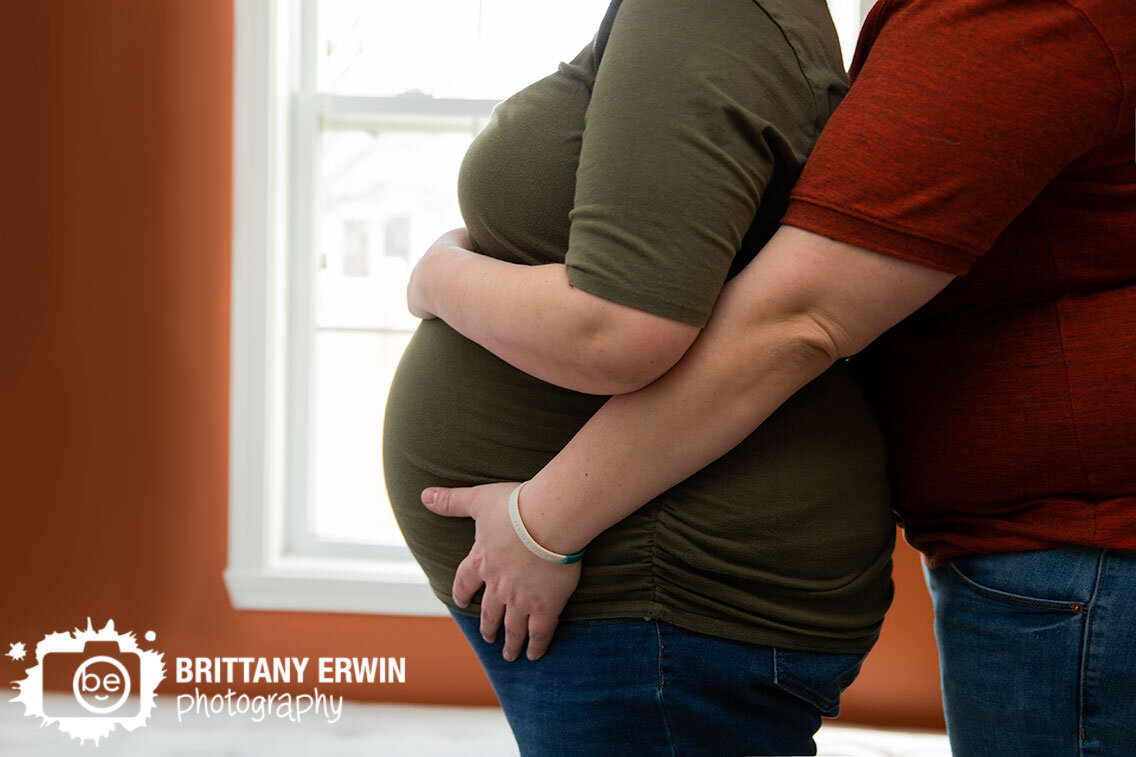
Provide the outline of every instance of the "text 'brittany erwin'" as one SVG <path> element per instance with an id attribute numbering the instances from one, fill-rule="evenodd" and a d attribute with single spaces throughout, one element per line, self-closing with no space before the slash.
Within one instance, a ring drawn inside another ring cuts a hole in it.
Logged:
<path id="1" fill-rule="evenodd" d="M 311 659 L 290 657 L 177 657 L 176 662 L 176 682 L 207 684 L 214 683 L 304 683 Z M 312 667 L 312 680 L 318 683 L 405 683 L 405 657 L 384 657 L 355 658 L 337 657 L 319 657 Z"/>

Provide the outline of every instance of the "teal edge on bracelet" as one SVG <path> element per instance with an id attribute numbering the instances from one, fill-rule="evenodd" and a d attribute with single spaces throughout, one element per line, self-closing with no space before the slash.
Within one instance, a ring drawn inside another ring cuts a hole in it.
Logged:
<path id="1" fill-rule="evenodd" d="M 585 548 L 578 552 L 574 554 L 565 556 L 563 564 L 572 564 L 580 561 L 584 555 L 587 550 L 587 546 Z"/>

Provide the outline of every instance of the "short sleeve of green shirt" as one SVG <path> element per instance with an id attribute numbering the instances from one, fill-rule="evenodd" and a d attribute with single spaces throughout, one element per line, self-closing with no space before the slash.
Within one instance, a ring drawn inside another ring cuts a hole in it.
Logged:
<path id="1" fill-rule="evenodd" d="M 803 69 L 782 27 L 754 0 L 624 0 L 606 20 L 595 43 L 603 48 L 585 120 L 566 259 L 571 285 L 599 297 L 697 326 L 704 325 L 777 168 L 778 154 L 806 152 L 818 132 L 801 127 L 822 122 L 828 114 Z"/>

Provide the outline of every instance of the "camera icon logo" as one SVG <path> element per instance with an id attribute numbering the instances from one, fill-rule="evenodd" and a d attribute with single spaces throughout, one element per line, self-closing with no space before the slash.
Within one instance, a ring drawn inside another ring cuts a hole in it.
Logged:
<path id="1" fill-rule="evenodd" d="M 16 682 L 19 694 L 10 701 L 24 703 L 26 715 L 40 718 L 44 725 L 55 724 L 64 732 L 80 741 L 93 740 L 95 744 L 118 728 L 131 731 L 145 725 L 156 704 L 156 688 L 165 676 L 164 656 L 158 651 L 140 648 L 133 632 L 117 633 L 112 620 L 96 631 L 88 618 L 87 629 L 76 628 L 72 633 L 48 633 L 36 646 L 37 665 L 27 669 L 25 679 Z M 147 632 L 145 639 L 150 642 L 156 639 L 154 632 Z M 51 690 L 44 692 L 45 681 Z"/>
<path id="2" fill-rule="evenodd" d="M 88 641 L 81 652 L 56 652 L 45 654 L 42 659 L 44 674 L 50 681 L 70 676 L 73 700 L 45 702 L 45 714 L 60 717 L 91 716 L 113 716 L 122 717 L 138 714 L 140 703 L 137 697 L 130 699 L 132 691 L 137 694 L 135 682 L 139 680 L 140 660 L 138 652 L 124 652 L 117 641 Z"/>

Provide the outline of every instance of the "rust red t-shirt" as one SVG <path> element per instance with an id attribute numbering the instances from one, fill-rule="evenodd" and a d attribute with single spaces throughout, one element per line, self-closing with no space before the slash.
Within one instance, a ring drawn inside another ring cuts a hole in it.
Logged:
<path id="1" fill-rule="evenodd" d="M 1136 551 L 1136 3 L 1132 0 L 881 0 L 866 21 L 852 70 L 853 88 L 826 127 L 794 192 L 784 223 L 961 276 L 929 304 L 876 342 L 862 359 L 890 441 L 896 508 L 909 538 L 935 565 L 958 555 L 1080 544 Z"/>

